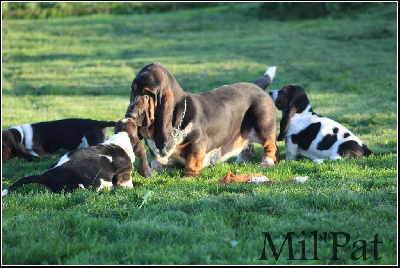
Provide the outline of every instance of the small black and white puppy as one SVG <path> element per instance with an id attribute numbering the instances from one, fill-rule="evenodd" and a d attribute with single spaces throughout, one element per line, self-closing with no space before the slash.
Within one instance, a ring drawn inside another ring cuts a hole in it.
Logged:
<path id="1" fill-rule="evenodd" d="M 150 168 L 147 161 L 146 151 L 138 136 L 138 132 L 136 122 L 132 119 L 122 119 L 116 123 L 114 134 L 106 141 L 102 144 L 85 148 L 77 149 L 64 155 L 43 174 L 30 176 L 23 178 L 12 184 L 9 188 L 2 191 L 2 196 L 4 196 L 25 184 L 34 183 L 44 184 L 52 192 L 59 193 L 63 191 L 70 192 L 79 188 L 99 191 L 103 186 L 112 189 L 116 187 L 133 187 L 132 182 L 132 178 L 133 164 L 135 160 L 135 156 L 139 156 L 138 173 L 143 176 L 150 178 L 152 177 Z"/>
<path id="2" fill-rule="evenodd" d="M 106 127 L 115 127 L 116 122 L 112 121 L 100 121 L 88 119 L 72 118 L 60 120 L 25 124 L 12 127 L 6 130 L 2 131 L 2 161 L 6 162 L 16 157 L 23 158 L 27 160 L 32 160 L 36 157 L 42 157 L 46 154 L 55 152 L 60 149 L 64 149 L 70 151 L 79 148 L 83 148 L 101 143 L 105 141 L 107 137 Z"/>
<path id="3" fill-rule="evenodd" d="M 282 118 L 280 124 L 280 133 L 277 140 L 282 141 L 285 137 L 286 156 L 286 160 L 294 160 L 299 154 L 316 162 L 320 163 L 325 159 L 337 160 L 342 158 L 357 158 L 370 155 L 372 153 L 362 141 L 346 128 L 340 124 L 326 117 L 320 116 L 313 112 L 310 102 L 303 87 L 296 85 L 286 85 L 282 89 L 270 91 L 269 94 L 273 99 L 278 110 L 282 110 Z"/>

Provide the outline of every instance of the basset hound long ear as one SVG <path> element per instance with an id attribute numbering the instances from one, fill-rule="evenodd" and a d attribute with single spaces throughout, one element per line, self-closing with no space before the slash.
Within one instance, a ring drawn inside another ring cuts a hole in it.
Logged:
<path id="1" fill-rule="evenodd" d="M 288 106 L 282 113 L 282 118 L 280 122 L 280 132 L 278 136 L 277 140 L 280 141 L 284 140 L 285 137 L 289 126 L 290 120 L 292 117 L 297 111 L 296 107 L 294 106 Z"/>
<path id="2" fill-rule="evenodd" d="M 2 145 L 3 153 L 2 151 L 3 161 L 5 161 L 6 162 L 16 157 L 28 159 L 26 160 L 32 160 L 33 156 L 27 152 L 23 144 L 17 140 L 13 133 L 8 130 L 4 130 L 6 131 L 2 131 Z"/>
<path id="3" fill-rule="evenodd" d="M 298 112 L 303 112 L 309 103 L 308 97 L 307 96 L 303 88 L 298 86 L 295 86 L 291 91 L 288 98 L 288 104 L 284 110 L 282 112 L 282 118 L 280 124 L 280 132 L 278 136 L 277 140 L 280 141 L 284 140 L 285 137 L 289 127 L 290 121 L 293 115 L 297 113 Z"/>
<path id="4" fill-rule="evenodd" d="M 34 157 L 26 151 L 25 146 L 20 142 L 16 142 L 12 144 L 16 154 L 16 156 L 26 159 L 28 161 L 32 161 Z"/>
<path id="5" fill-rule="evenodd" d="M 154 140 L 155 138 L 155 144 L 158 149 L 161 150 L 164 148 L 168 140 L 168 139 L 172 132 L 172 122 L 174 107 L 174 96 L 172 90 L 168 88 L 159 94 L 157 104 L 157 110 L 158 108 L 157 115 L 155 121 L 155 128 L 156 130 Z"/>

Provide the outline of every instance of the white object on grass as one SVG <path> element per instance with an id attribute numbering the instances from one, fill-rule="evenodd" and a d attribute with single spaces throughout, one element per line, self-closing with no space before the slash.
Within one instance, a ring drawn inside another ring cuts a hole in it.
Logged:
<path id="1" fill-rule="evenodd" d="M 269 180 L 268 178 L 264 176 L 265 177 L 254 177 L 247 182 L 249 183 L 261 183 L 268 182 Z"/>
<path id="2" fill-rule="evenodd" d="M 309 177 L 308 176 L 300 177 L 299 176 L 297 177 L 292 178 L 297 182 L 303 183 L 309 180 Z"/>

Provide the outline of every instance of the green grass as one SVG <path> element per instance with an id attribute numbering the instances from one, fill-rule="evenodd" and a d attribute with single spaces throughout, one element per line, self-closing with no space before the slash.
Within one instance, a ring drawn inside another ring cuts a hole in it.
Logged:
<path id="1" fill-rule="evenodd" d="M 181 181 L 183 170 L 170 168 L 150 181 L 133 173 L 134 189 L 94 192 L 79 190 L 69 194 L 51 194 L 41 185 L 27 185 L 2 199 L 2 264 L 253 264 L 257 265 L 278 264 L 397 264 L 397 17 L 395 3 L 348 17 L 278 22 L 260 18 L 254 12 L 259 4 L 236 3 L 224 6 L 142 15 L 98 15 L 42 20 L 3 20 L 2 109 L 2 130 L 14 125 L 74 117 L 108 120 L 117 120 L 123 117 L 129 101 L 130 85 L 137 72 L 150 62 L 159 61 L 173 73 L 184 90 L 193 93 L 204 92 L 222 85 L 242 81 L 253 81 L 265 72 L 267 66 L 278 65 L 277 73 L 271 88 L 276 89 L 293 82 L 305 87 L 315 112 L 340 122 L 363 140 L 375 154 L 368 158 L 330 162 L 318 165 L 307 159 L 279 163 L 269 170 L 259 167 L 263 148 L 256 145 L 257 155 L 249 164 L 235 164 L 233 159 L 204 169 L 199 178 Z M 296 232 L 293 241 L 295 258 L 301 258 L 300 241 L 306 239 L 307 258 L 312 259 L 313 240 L 309 233 L 316 230 L 320 233 L 345 232 L 351 235 L 350 243 L 338 250 L 339 261 L 332 261 L 332 235 L 324 242 L 322 236 L 318 237 L 318 256 L 321 260 L 288 260 L 287 244 L 277 262 L 268 247 L 266 251 L 269 260 L 260 261 L 264 239 L 263 232 L 270 232 L 278 251 L 287 232 Z M 2 165 L 2 188 L 22 177 L 43 172 L 63 155 L 59 153 L 30 163 L 16 159 Z M 303 184 L 253 185 L 244 184 L 219 185 L 215 182 L 229 170 L 235 173 L 264 173 L 268 178 L 282 182 L 293 176 L 309 176 L 309 182 Z M 351 260 L 353 241 L 366 240 L 368 260 Z M 378 245 L 379 260 L 374 260 L 371 241 L 376 233 L 383 243 Z M 285 157 L 284 142 L 277 142 L 281 153 Z"/>

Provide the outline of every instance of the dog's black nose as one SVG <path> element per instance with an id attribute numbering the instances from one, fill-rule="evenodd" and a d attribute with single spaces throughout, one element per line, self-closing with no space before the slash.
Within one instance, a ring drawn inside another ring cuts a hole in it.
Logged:
<path id="1" fill-rule="evenodd" d="M 271 92 L 270 90 L 269 95 L 272 96 L 272 91 Z"/>

